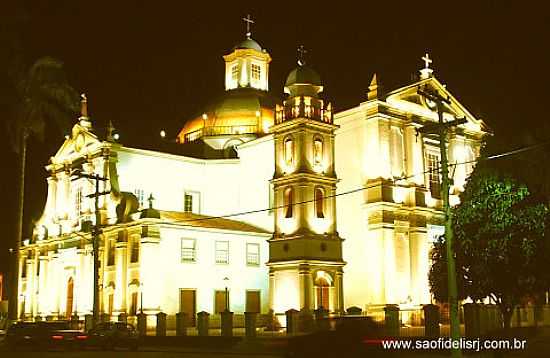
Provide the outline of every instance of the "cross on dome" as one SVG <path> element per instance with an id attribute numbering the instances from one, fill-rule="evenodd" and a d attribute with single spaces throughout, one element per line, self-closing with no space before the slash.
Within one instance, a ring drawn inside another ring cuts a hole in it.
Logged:
<path id="1" fill-rule="evenodd" d="M 247 16 L 247 17 L 241 19 L 246 23 L 246 36 L 249 40 L 251 37 L 251 30 L 250 27 L 252 26 L 250 25 L 255 23 L 252 19 L 250 15 L 249 13 Z"/>
<path id="2" fill-rule="evenodd" d="M 421 58 L 425 63 L 425 67 L 427 70 L 430 66 L 430 65 L 433 61 L 433 60 L 429 58 L 429 54 L 427 53 Z"/>
<path id="3" fill-rule="evenodd" d="M 305 65 L 305 55 L 307 52 L 303 45 L 300 45 L 297 50 L 298 54 L 298 65 L 303 66 Z"/>

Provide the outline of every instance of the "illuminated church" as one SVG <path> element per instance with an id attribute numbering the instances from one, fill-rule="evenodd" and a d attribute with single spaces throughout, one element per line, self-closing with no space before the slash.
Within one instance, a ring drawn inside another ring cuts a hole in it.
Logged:
<path id="1" fill-rule="evenodd" d="M 225 55 L 225 92 L 198 115 L 187 120 L 170 149 L 126 147 L 111 130 L 103 136 L 94 127 L 94 120 L 88 115 L 86 97 L 82 99 L 82 112 L 68 137 L 46 167 L 49 174 L 47 203 L 30 239 L 21 246 L 19 291 L 21 317 L 65 316 L 91 314 L 93 291 L 93 263 L 90 226 L 95 225 L 94 181 L 74 174 L 76 170 L 108 179 L 100 182 L 99 210 L 102 228 L 100 251 L 100 310 L 109 315 L 164 312 L 170 315 L 206 311 L 215 314 L 228 308 L 237 313 L 326 308 L 335 314 L 355 305 L 367 311 L 388 304 L 418 305 L 431 302 L 428 284 L 429 253 L 432 241 L 443 232 L 438 165 L 440 158 L 437 137 L 417 134 L 417 128 L 438 120 L 434 105 L 416 93 L 419 88 L 437 91 L 449 100 L 444 113 L 445 121 L 464 116 L 467 122 L 450 132 L 448 153 L 451 164 L 473 161 L 479 154 L 481 140 L 488 130 L 434 77 L 428 57 L 417 81 L 392 91 L 382 91 L 374 74 L 363 102 L 352 108 L 336 113 L 322 95 L 324 85 L 319 74 L 300 57 L 297 67 L 290 72 L 283 87 L 274 88 L 285 98 L 282 102 L 269 94 L 270 54 L 247 33 L 246 38 Z M 473 163 L 455 166 L 451 200 L 456 203 Z"/>

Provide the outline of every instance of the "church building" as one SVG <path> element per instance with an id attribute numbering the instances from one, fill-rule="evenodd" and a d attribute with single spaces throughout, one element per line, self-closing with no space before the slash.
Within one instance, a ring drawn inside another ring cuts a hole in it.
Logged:
<path id="1" fill-rule="evenodd" d="M 228 309 L 236 313 L 316 309 L 322 307 L 336 314 L 353 305 L 368 311 L 387 304 L 418 305 L 431 302 L 428 280 L 429 254 L 433 240 L 443 234 L 438 137 L 417 133 L 418 128 L 438 120 L 435 104 L 418 94 L 419 89 L 436 91 L 449 100 L 444 109 L 444 121 L 465 117 L 466 122 L 449 133 L 448 154 L 452 169 L 451 203 L 456 204 L 488 128 L 465 108 L 434 75 L 427 54 L 418 80 L 391 91 L 382 91 L 375 73 L 361 104 L 336 113 L 324 97 L 322 77 L 306 63 L 302 51 L 296 68 L 291 70 L 284 84 L 271 84 L 282 101 L 270 94 L 269 73 L 271 54 L 251 37 L 251 32 L 225 55 L 225 92 L 194 117 L 187 120 L 175 139 L 162 146 L 126 147 L 112 128 L 102 134 L 88 113 L 86 96 L 82 96 L 81 114 L 68 137 L 47 165 L 48 197 L 42 216 L 35 226 L 33 235 L 21 245 L 19 290 L 21 317 L 66 317 L 91 314 L 93 302 L 93 263 L 91 226 L 101 225 L 99 256 L 100 310 L 107 315 L 165 312 L 170 316 L 182 311 L 194 316 L 199 310 L 215 314 Z M 98 188 L 90 175 L 100 176 Z M 97 206 L 93 195 L 100 193 Z M 96 223 L 96 206 L 101 220 Z"/>

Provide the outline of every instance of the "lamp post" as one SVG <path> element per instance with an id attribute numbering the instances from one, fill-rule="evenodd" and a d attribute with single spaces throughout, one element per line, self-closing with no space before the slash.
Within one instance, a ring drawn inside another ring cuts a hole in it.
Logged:
<path id="1" fill-rule="evenodd" d="M 228 289 L 228 285 L 229 279 L 230 278 L 226 277 L 222 280 L 224 280 L 225 286 L 225 310 L 226 312 L 229 311 L 229 302 Z"/>
<path id="2" fill-rule="evenodd" d="M 140 313 L 143 314 L 143 285 L 144 287 L 143 282 L 140 282 Z"/>

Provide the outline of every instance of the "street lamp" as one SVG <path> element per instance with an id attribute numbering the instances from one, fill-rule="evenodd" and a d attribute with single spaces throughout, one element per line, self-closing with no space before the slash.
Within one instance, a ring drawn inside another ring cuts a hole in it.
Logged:
<path id="1" fill-rule="evenodd" d="M 222 280 L 224 280 L 225 286 L 225 310 L 226 312 L 229 311 L 229 304 L 228 287 L 229 279 L 230 278 L 226 277 Z"/>

